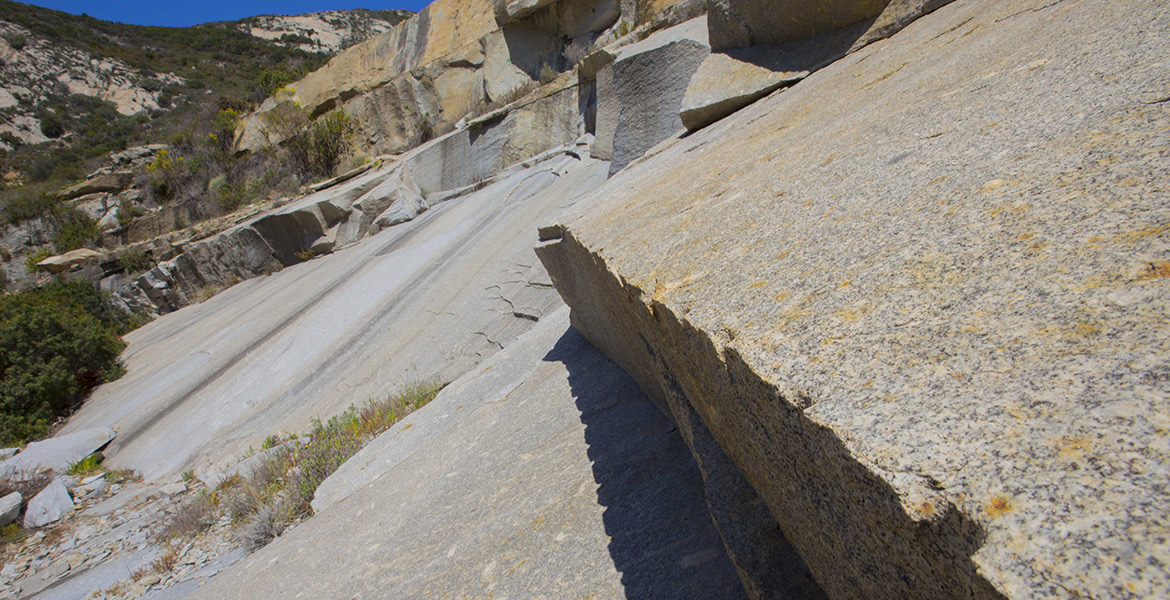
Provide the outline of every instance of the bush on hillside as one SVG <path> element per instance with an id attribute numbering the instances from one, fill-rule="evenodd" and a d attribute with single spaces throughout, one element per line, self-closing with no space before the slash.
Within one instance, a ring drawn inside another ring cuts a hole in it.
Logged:
<path id="1" fill-rule="evenodd" d="M 353 128 L 350 118 L 341 110 L 334 110 L 309 123 L 298 132 L 286 139 L 285 145 L 298 172 L 312 177 L 323 178 L 332 176 L 341 160 L 348 150 Z"/>
<path id="2" fill-rule="evenodd" d="M 108 297 L 83 281 L 67 282 L 57 280 L 41 288 L 0 296 L 0 444 L 14 445 L 48 434 L 51 423 L 74 408 L 84 393 L 99 383 L 116 379 L 124 372 L 117 358 L 124 345 L 118 336 L 138 326 L 144 320 L 141 316 L 124 313 L 108 303 Z"/>
<path id="3" fill-rule="evenodd" d="M 68 208 L 60 211 L 52 217 L 52 224 L 55 231 L 53 238 L 53 244 L 56 251 L 59 255 L 79 248 L 93 246 L 101 237 L 101 230 L 96 221 L 84 212 L 74 208 Z"/>
<path id="4" fill-rule="evenodd" d="M 3 213 L 4 221 L 13 225 L 36 218 L 47 216 L 58 205 L 58 200 L 53 196 L 43 192 L 39 193 L 23 190 L 19 193 L 13 194 L 3 202 Z"/>

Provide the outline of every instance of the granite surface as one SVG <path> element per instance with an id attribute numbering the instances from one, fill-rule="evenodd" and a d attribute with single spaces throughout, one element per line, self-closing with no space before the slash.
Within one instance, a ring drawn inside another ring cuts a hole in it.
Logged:
<path id="1" fill-rule="evenodd" d="M 415 382 L 433 379 L 451 381 L 531 327 L 534 319 L 561 303 L 531 249 L 537 238 L 531 224 L 555 214 L 576 196 L 604 182 L 606 163 L 561 152 L 538 164 L 514 169 L 477 192 L 441 203 L 409 223 L 395 226 L 329 255 L 238 284 L 201 303 L 161 317 L 125 337 L 129 344 L 123 355 L 128 373 L 117 381 L 100 386 L 64 428 L 63 434 L 106 425 L 120 433 L 105 451 L 107 466 L 136 469 L 151 481 L 193 470 L 202 480 L 210 477 L 276 432 L 307 432 L 314 417 L 327 417 Z"/>
<path id="2" fill-rule="evenodd" d="M 564 307 L 543 320 L 513 344 L 441 392 L 435 400 L 374 442 L 374 455 L 387 460 L 361 460 L 334 475 L 345 482 L 334 488 L 334 501 L 315 516 L 196 590 L 193 599 L 338 598 L 583 598 L 737 599 L 746 597 L 708 516 L 697 470 L 670 422 L 648 402 L 629 378 L 570 328 Z M 363 467 L 375 473 L 369 482 L 352 478 Z"/>
<path id="3" fill-rule="evenodd" d="M 688 404 L 754 485 L 830 597 L 1152 598 L 1170 594 L 1170 495 L 1166 495 L 1170 454 L 1170 145 L 1170 6 L 1160 3 L 959 0 L 811 75 L 788 89 L 687 137 L 660 146 L 598 190 L 588 215 L 565 222 L 566 236 L 544 252 L 555 283 L 574 310 L 573 322 L 664 407 Z"/>

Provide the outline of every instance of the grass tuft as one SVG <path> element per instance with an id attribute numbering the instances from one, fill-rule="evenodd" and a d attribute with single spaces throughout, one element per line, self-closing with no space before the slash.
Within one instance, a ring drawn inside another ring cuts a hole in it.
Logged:
<path id="1" fill-rule="evenodd" d="M 68 469 L 68 474 L 82 478 L 92 475 L 99 471 L 101 463 L 104 457 L 100 452 L 95 452 L 74 464 Z"/>
<path id="2" fill-rule="evenodd" d="M 237 528 L 240 540 L 250 549 L 261 548 L 290 526 L 312 515 L 311 502 L 319 485 L 368 442 L 391 427 L 400 419 L 430 402 L 443 387 L 438 381 L 411 385 L 401 393 L 350 408 L 325 422 L 315 420 L 312 429 L 304 439 L 293 436 L 271 436 L 263 442 L 264 449 L 278 448 L 246 476 L 234 475 L 221 481 L 212 492 L 205 491 L 182 507 L 164 533 L 166 537 L 186 537 L 199 534 L 225 514 Z"/>

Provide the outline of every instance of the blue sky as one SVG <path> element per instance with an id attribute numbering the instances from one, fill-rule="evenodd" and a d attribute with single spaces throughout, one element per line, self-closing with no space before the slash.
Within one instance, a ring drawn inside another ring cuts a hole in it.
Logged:
<path id="1" fill-rule="evenodd" d="M 381 9 L 405 9 L 417 12 L 430 3 L 430 0 L 334 0 L 266 0 L 247 2 L 223 0 L 46 0 L 24 0 L 28 3 L 76 14 L 84 13 L 94 17 L 106 20 L 145 25 L 176 26 L 186 26 L 213 21 L 233 20 L 261 14 L 298 14 L 317 11 L 358 8 Z"/>

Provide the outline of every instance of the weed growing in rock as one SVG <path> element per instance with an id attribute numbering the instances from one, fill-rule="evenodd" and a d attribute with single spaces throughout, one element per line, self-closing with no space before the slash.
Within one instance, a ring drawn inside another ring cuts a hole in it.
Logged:
<path id="1" fill-rule="evenodd" d="M 188 538 L 196 536 L 211 527 L 218 518 L 218 511 L 220 500 L 218 493 L 204 491 L 181 505 L 163 532 L 163 538 Z"/>
<path id="2" fill-rule="evenodd" d="M 100 453 L 95 452 L 74 464 L 68 469 L 68 474 L 83 478 L 91 475 L 95 473 L 100 469 L 100 465 L 103 458 Z"/>

